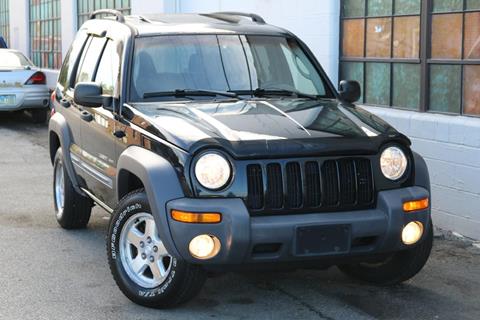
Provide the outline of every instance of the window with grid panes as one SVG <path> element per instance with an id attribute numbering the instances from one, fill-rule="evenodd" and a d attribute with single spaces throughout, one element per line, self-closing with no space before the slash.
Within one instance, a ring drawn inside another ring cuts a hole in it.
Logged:
<path id="1" fill-rule="evenodd" d="M 359 81 L 364 89 L 362 101 L 367 104 L 398 107 L 426 111 L 480 116 L 480 0 L 342 0 L 341 31 L 342 29 L 340 74 L 342 79 L 351 79 Z"/>
<path id="2" fill-rule="evenodd" d="M 435 111 L 480 116 L 480 0 L 432 0 L 430 16 L 431 20 L 431 53 L 428 61 L 430 82 L 429 83 L 429 109 Z"/>
<path id="3" fill-rule="evenodd" d="M 0 0 L 0 37 L 1 35 L 9 46 L 10 44 L 10 36 L 9 31 L 10 33 L 9 20 L 9 0 Z"/>
<path id="4" fill-rule="evenodd" d="M 62 63 L 61 48 L 61 14 L 60 10 L 61 0 L 30 0 L 30 53 L 32 61 L 39 67 L 46 68 L 59 69 Z"/>
<path id="5" fill-rule="evenodd" d="M 342 31 L 341 78 L 359 81 L 363 89 L 362 102 L 369 104 L 388 106 L 392 105 L 404 108 L 419 109 L 420 99 L 420 24 L 421 0 L 342 0 Z"/>
<path id="6" fill-rule="evenodd" d="M 130 0 L 77 0 L 78 20 L 78 25 L 77 23 L 78 28 L 88 19 L 90 14 L 96 10 L 103 9 L 113 9 L 117 10 L 121 12 L 125 15 L 129 15 L 131 11 L 130 8 Z"/>

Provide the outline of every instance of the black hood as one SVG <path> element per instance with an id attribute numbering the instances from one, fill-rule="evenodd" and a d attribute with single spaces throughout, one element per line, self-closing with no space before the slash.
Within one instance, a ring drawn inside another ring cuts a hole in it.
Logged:
<path id="1" fill-rule="evenodd" d="M 221 147 L 237 158 L 297 156 L 337 154 L 370 154 L 377 153 L 380 147 L 391 140 L 395 140 L 408 146 L 410 141 L 381 119 L 358 106 L 344 105 L 335 100 L 269 99 L 228 102 L 205 102 L 197 101 L 177 103 L 170 102 L 136 103 L 132 105 L 144 116 L 142 127 L 175 145 L 191 153 L 206 147 Z"/>

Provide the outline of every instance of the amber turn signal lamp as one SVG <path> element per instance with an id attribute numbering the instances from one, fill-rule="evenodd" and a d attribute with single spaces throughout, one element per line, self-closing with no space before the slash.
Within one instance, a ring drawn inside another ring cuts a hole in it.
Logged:
<path id="1" fill-rule="evenodd" d="M 222 219 L 221 213 L 200 213 L 188 212 L 177 210 L 172 210 L 171 213 L 172 218 L 177 221 L 187 223 L 220 223 Z"/>
<path id="2" fill-rule="evenodd" d="M 405 212 L 409 212 L 423 210 L 428 208 L 429 206 L 429 201 L 428 197 L 423 199 L 405 202 L 403 204 L 403 209 Z"/>

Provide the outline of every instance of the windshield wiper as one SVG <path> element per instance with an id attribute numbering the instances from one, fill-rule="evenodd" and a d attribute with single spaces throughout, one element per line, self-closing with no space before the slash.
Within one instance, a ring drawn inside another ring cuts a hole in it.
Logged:
<path id="1" fill-rule="evenodd" d="M 253 91 L 253 95 L 257 97 L 262 97 L 270 95 L 279 96 L 295 96 L 298 98 L 305 98 L 313 100 L 316 100 L 322 97 L 318 95 L 316 95 L 308 94 L 293 90 L 279 89 L 270 89 L 258 88 Z"/>
<path id="2" fill-rule="evenodd" d="M 323 96 L 303 93 L 298 91 L 293 90 L 277 89 L 270 89 L 258 88 L 252 91 L 248 90 L 242 91 L 236 91 L 234 92 L 240 95 L 251 95 L 256 97 L 275 96 L 286 96 L 291 97 L 293 96 L 299 98 L 304 98 L 313 100 L 317 100 L 323 98 Z"/>
<path id="3" fill-rule="evenodd" d="M 144 93 L 143 97 L 144 99 L 148 98 L 159 97 L 167 97 L 171 96 L 175 97 L 182 98 L 190 96 L 209 96 L 214 97 L 219 96 L 223 96 L 231 98 L 241 99 L 235 92 L 219 91 L 214 90 L 194 89 L 177 89 L 173 91 L 156 92 L 152 92 Z"/>

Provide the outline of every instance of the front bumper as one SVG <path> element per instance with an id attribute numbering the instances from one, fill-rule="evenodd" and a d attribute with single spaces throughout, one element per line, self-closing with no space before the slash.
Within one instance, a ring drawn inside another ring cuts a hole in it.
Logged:
<path id="1" fill-rule="evenodd" d="M 0 111 L 15 111 L 27 109 L 42 108 L 48 107 L 49 103 L 49 91 L 46 85 L 27 85 L 22 87 L 8 88 L 0 88 L 0 96 L 5 95 L 15 95 L 15 103 L 9 104 L 0 104 Z"/>
<path id="2" fill-rule="evenodd" d="M 425 228 L 423 238 L 430 227 L 430 209 L 405 214 L 402 207 L 404 202 L 430 197 L 428 190 L 416 186 L 412 187 L 378 192 L 377 208 L 367 210 L 274 216 L 252 217 L 241 199 L 199 199 L 181 198 L 167 203 L 167 212 L 170 213 L 172 209 L 194 212 L 221 212 L 223 222 L 216 224 L 189 224 L 176 221 L 168 215 L 170 234 L 177 251 L 183 259 L 191 263 L 209 265 L 244 264 L 278 262 L 299 262 L 311 260 L 326 260 L 334 258 L 344 258 L 393 252 L 407 248 L 401 241 L 401 230 L 410 221 L 421 221 Z M 311 253 L 299 252 L 296 246 L 298 228 L 309 226 L 334 226 L 344 226 L 349 235 L 347 248 L 340 252 L 330 251 Z M 200 234 L 208 234 L 216 236 L 221 241 L 221 249 L 218 255 L 208 260 L 199 260 L 191 256 L 188 249 L 190 240 Z"/>

